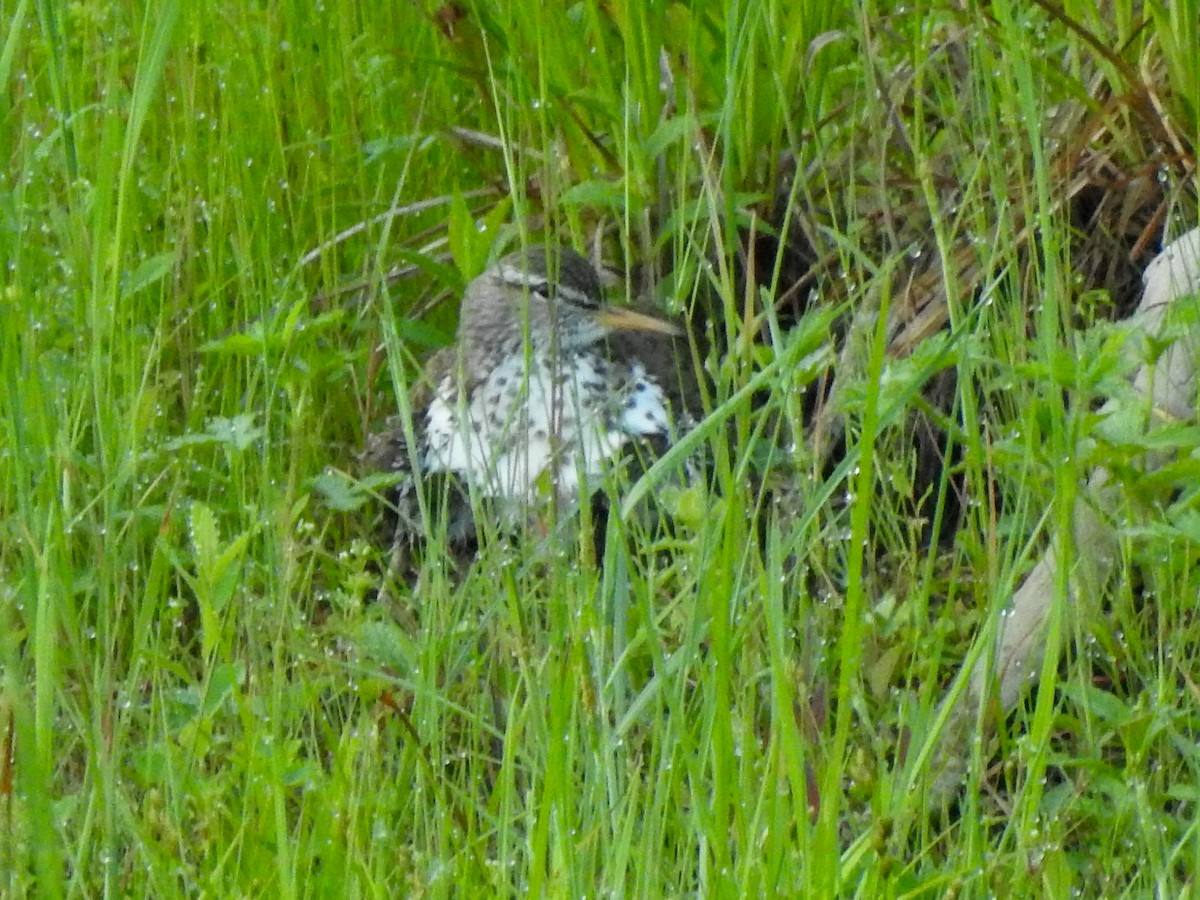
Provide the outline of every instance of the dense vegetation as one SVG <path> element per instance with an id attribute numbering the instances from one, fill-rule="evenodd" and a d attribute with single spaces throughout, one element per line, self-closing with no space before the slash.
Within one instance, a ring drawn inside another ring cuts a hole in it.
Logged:
<path id="1" fill-rule="evenodd" d="M 1196 494 L 1190 423 L 1172 435 L 1182 461 L 1150 478 L 1137 471 L 1138 446 L 1096 436 L 1098 402 L 1123 383 L 1118 320 L 1138 302 L 1140 271 L 1164 241 L 1197 223 L 1195 149 L 1200 133 L 1200 10 L 1191 2 L 919 4 L 788 2 L 373 2 L 153 4 L 8 0 L 0 49 L 0 261 L 0 892 L 8 896 L 800 895 L 919 896 L 1185 896 L 1200 870 L 1200 693 Z M 602 561 L 570 533 L 490 542 L 462 573 L 429 554 L 416 586 L 378 599 L 384 553 L 371 542 L 379 479 L 360 479 L 354 455 L 398 407 L 419 360 L 452 338 L 460 287 L 504 249 L 549 237 L 603 253 L 623 286 L 711 329 L 712 418 L 696 433 L 712 461 L 712 490 L 639 482 L 673 514 L 665 531 L 613 516 Z M 1013 715 L 984 714 L 964 747 L 940 746 L 944 704 L 965 659 L 990 647 L 1000 610 L 1048 540 L 1068 532 L 1073 501 L 1098 461 L 1115 469 L 1126 491 L 1117 577 L 1074 616 L 1063 586 L 1057 662 Z M 965 773 L 951 793 L 932 789 L 948 751 Z"/>

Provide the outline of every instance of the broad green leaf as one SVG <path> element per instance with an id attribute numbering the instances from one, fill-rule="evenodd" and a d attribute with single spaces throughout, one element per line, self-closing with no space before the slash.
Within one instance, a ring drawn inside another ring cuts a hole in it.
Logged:
<path id="1" fill-rule="evenodd" d="M 122 289 L 122 295 L 127 298 L 136 294 L 164 278 L 171 270 L 175 263 L 176 255 L 174 251 L 169 251 L 149 257 L 140 264 L 128 278 Z"/>

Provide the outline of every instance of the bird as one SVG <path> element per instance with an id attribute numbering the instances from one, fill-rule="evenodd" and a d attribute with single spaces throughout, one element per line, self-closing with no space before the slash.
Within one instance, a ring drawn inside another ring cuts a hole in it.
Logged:
<path id="1" fill-rule="evenodd" d="M 475 548 L 481 529 L 516 530 L 546 510 L 578 509 L 598 496 L 608 473 L 634 459 L 644 466 L 690 429 L 702 415 L 694 349 L 681 325 L 662 317 L 603 303 L 600 275 L 586 258 L 566 246 L 533 245 L 504 256 L 466 285 L 455 343 L 435 354 L 408 393 L 411 424 L 398 415 L 369 440 L 364 456 L 368 471 L 391 473 L 396 480 L 387 498 L 385 528 L 390 534 L 392 571 L 406 569 L 413 548 L 427 539 L 427 527 L 442 527 L 450 549 Z M 479 511 L 487 510 L 488 521 L 479 521 Z"/>

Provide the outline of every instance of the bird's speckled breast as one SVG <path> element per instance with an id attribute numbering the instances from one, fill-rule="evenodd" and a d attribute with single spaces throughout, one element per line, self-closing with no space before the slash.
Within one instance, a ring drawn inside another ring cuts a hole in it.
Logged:
<path id="1" fill-rule="evenodd" d="M 640 364 L 615 365 L 598 354 L 580 352 L 561 357 L 543 354 L 527 359 L 518 353 L 503 361 L 461 401 L 457 378 L 449 375 L 439 384 L 426 416 L 426 471 L 453 471 L 484 496 L 526 502 L 544 491 L 547 477 L 559 497 L 569 500 L 594 491 L 609 462 L 632 437 L 672 437 L 672 422 L 664 392 Z"/>

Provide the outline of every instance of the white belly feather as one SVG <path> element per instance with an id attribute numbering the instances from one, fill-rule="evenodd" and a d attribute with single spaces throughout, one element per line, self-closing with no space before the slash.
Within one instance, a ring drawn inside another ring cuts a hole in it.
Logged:
<path id="1" fill-rule="evenodd" d="M 597 356 L 579 355 L 552 362 L 541 356 L 531 359 L 527 374 L 524 358 L 516 357 L 504 362 L 462 402 L 454 376 L 442 381 L 427 411 L 426 434 L 428 441 L 426 472 L 453 472 L 486 497 L 527 502 L 538 497 L 548 483 L 562 499 L 575 499 L 596 489 L 608 463 L 632 437 L 671 436 L 671 422 L 664 393 L 639 364 L 622 370 L 617 378 L 610 363 Z"/>

